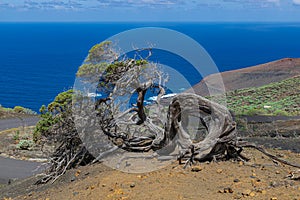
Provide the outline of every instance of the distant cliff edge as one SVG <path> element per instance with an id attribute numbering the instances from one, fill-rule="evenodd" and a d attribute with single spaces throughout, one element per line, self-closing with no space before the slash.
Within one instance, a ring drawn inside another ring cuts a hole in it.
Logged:
<path id="1" fill-rule="evenodd" d="M 284 80 L 295 76 L 300 75 L 300 58 L 286 58 L 267 63 L 245 68 L 241 69 L 224 72 L 217 74 L 213 74 L 206 77 L 200 82 L 193 87 L 195 93 L 204 96 L 208 96 L 209 94 L 207 85 L 213 90 L 218 90 L 220 82 L 218 77 L 222 77 L 226 92 L 235 90 L 240 89 L 252 87 L 257 87 Z M 187 90 L 191 92 L 191 89 Z"/>

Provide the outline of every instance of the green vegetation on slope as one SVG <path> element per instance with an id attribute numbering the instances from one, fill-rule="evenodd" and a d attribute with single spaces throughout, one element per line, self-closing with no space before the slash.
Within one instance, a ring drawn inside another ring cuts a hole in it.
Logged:
<path id="1" fill-rule="evenodd" d="M 71 88 L 70 90 L 63 92 L 59 93 L 55 98 L 53 102 L 49 103 L 47 107 L 44 105 L 41 106 L 40 111 L 41 115 L 41 119 L 37 124 L 34 131 L 33 136 L 33 141 L 38 142 L 41 138 L 41 136 L 45 136 L 52 135 L 52 130 L 53 126 L 60 123 L 64 121 L 64 119 L 65 115 L 71 112 L 73 91 Z"/>
<path id="2" fill-rule="evenodd" d="M 270 115 L 287 116 L 291 116 L 300 115 L 300 76 L 288 79 L 256 88 L 250 88 L 232 91 L 227 93 L 227 105 L 229 109 L 233 111 L 237 115 Z"/>
<path id="3" fill-rule="evenodd" d="M 6 108 L 1 106 L 3 105 L 0 105 L 0 119 L 13 117 L 17 117 L 27 115 L 35 115 L 38 114 L 30 109 L 26 108 L 25 108 L 21 106 L 16 106 L 13 108 Z"/>

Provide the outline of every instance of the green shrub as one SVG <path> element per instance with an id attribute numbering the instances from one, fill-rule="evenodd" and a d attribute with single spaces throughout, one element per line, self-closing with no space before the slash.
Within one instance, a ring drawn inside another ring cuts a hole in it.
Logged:
<path id="1" fill-rule="evenodd" d="M 274 113 L 274 115 L 279 116 L 289 116 L 289 113 L 283 110 L 275 110 Z"/>
<path id="2" fill-rule="evenodd" d="M 300 100 L 299 90 L 300 88 L 300 76 L 277 82 L 253 89 L 249 88 L 233 91 L 226 94 L 228 108 L 234 111 L 235 113 L 243 115 L 244 114 L 255 114 L 280 115 L 285 115 L 294 116 L 299 114 L 300 110 L 299 104 Z M 261 110 L 263 105 L 268 105 L 272 107 L 270 108 Z"/>
<path id="3" fill-rule="evenodd" d="M 19 140 L 20 138 L 20 131 L 18 129 L 13 136 L 13 140 Z"/>
<path id="4" fill-rule="evenodd" d="M 21 141 L 17 144 L 17 148 L 23 150 L 27 150 L 31 148 L 34 144 L 32 140 L 19 140 Z"/>
<path id="5" fill-rule="evenodd" d="M 24 113 L 25 109 L 24 107 L 20 106 L 15 106 L 13 109 L 14 112 L 19 113 Z"/>
<path id="6" fill-rule="evenodd" d="M 259 115 L 264 115 L 268 114 L 266 110 L 257 108 L 252 108 L 248 110 L 246 110 L 245 114 L 250 116 Z"/>
<path id="7" fill-rule="evenodd" d="M 56 124 L 61 121 L 63 117 L 63 112 L 64 114 L 67 110 L 69 111 L 71 110 L 72 102 L 73 90 L 69 90 L 59 94 L 55 97 L 54 101 L 50 103 L 47 107 L 44 105 L 40 108 L 41 118 L 41 120 L 37 123 L 33 133 L 33 140 L 34 142 L 38 142 L 41 138 L 43 136 L 47 136 L 52 135 L 51 130 L 54 124 Z"/>
<path id="8" fill-rule="evenodd" d="M 16 113 L 27 114 L 33 115 L 37 114 L 37 113 L 30 109 L 22 107 L 23 106 L 15 106 L 14 108 L 9 110 L 10 111 L 12 111 Z"/>

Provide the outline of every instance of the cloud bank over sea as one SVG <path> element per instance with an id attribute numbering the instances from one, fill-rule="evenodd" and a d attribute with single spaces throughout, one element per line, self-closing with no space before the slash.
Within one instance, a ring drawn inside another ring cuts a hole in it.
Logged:
<path id="1" fill-rule="evenodd" d="M 51 0 L 2 0 L 0 3 L 0 21 L 61 21 L 132 21 L 192 21 L 295 21 L 300 20 L 300 0 L 203 0 L 199 1 L 171 0 Z"/>

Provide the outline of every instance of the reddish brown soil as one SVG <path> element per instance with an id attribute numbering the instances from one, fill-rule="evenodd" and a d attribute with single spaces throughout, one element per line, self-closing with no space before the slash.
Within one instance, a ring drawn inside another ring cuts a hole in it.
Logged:
<path id="1" fill-rule="evenodd" d="M 69 199 L 98 199 L 102 200 L 109 199 L 180 199 L 216 199 L 220 200 L 224 199 L 264 199 L 268 200 L 272 199 L 289 200 L 300 199 L 300 179 L 292 180 L 289 176 L 293 171 L 297 171 L 295 168 L 279 164 L 277 165 L 257 151 L 253 150 L 245 150 L 246 154 L 251 158 L 251 162 L 247 163 L 229 161 L 216 163 L 202 163 L 192 167 L 185 169 L 176 162 L 165 168 L 157 171 L 143 174 L 131 174 L 109 169 L 101 164 L 83 167 L 75 170 L 71 170 L 52 185 L 48 184 L 39 187 L 29 185 L 33 180 L 28 181 L 18 185 L 13 185 L 5 189 L 1 192 L 2 195 L 19 196 L 11 199 L 48 199 L 52 200 Z M 289 151 L 275 150 L 268 150 L 273 153 L 294 162 L 300 163 L 300 154 L 293 153 Z M 294 172 L 294 178 L 300 175 Z"/>
<path id="2" fill-rule="evenodd" d="M 223 80 L 226 91 L 232 91 L 238 89 L 253 87 L 257 87 L 287 79 L 295 76 L 300 75 L 300 58 L 287 58 L 251 67 L 235 70 L 224 72 L 220 74 Z M 216 85 L 216 89 L 218 89 L 219 85 L 217 76 L 219 76 L 218 74 L 214 74 L 206 77 L 199 83 L 193 86 L 194 91 L 198 94 L 205 96 L 209 95 L 206 85 L 207 82 L 212 86 Z"/>

